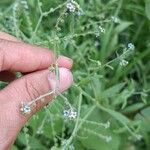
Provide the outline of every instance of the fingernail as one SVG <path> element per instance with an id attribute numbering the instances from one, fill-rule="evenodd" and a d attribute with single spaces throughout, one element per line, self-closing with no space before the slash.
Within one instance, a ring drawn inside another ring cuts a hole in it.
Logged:
<path id="1" fill-rule="evenodd" d="M 59 81 L 57 78 L 54 73 L 50 73 L 48 76 L 48 80 L 51 88 L 53 90 L 57 89 L 61 92 L 65 91 L 66 90 L 71 86 L 73 82 L 73 78 L 72 74 L 69 69 L 64 68 L 60 68 L 59 71 Z"/>
<path id="2" fill-rule="evenodd" d="M 61 55 L 58 59 L 63 59 L 70 62 L 71 63 L 73 63 L 73 60 L 71 58 L 64 56 Z"/>
<path id="3" fill-rule="evenodd" d="M 69 69 L 71 69 L 73 65 L 73 60 L 65 56 L 59 56 L 58 61 L 57 59 L 58 65 L 60 61 L 60 64 L 65 64 L 65 66 Z"/>

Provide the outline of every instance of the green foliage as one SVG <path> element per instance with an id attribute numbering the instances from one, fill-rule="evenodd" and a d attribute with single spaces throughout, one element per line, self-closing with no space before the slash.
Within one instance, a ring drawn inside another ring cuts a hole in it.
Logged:
<path id="1" fill-rule="evenodd" d="M 150 149 L 150 95 L 149 97 L 150 89 L 150 37 L 150 1 L 124 0 L 77 0 L 75 4 L 76 12 L 69 12 L 66 7 L 67 1 L 63 0 L 28 0 L 25 4 L 18 0 L 14 1 L 6 0 L 0 1 L 0 29 L 11 34 L 26 42 L 47 47 L 54 50 L 56 54 L 62 54 L 72 58 L 74 62 L 73 72 L 74 76 L 74 84 L 72 88 L 63 95 L 68 98 L 72 106 L 76 108 L 78 115 L 76 119 L 72 120 L 64 118 L 63 112 L 66 108 L 62 97 L 59 97 L 49 104 L 46 108 L 42 110 L 30 120 L 26 126 L 20 133 L 12 149 L 15 150 L 19 149 L 44 150 L 50 149 L 55 150 L 74 150 L 130 150 L 128 149 L 146 150 Z M 135 43 L 135 51 L 128 47 L 128 43 Z M 3 88 L 6 84 L 0 82 L 0 87 Z M 82 14 L 77 16 L 78 10 Z"/>
<path id="2" fill-rule="evenodd" d="M 148 0 L 146 0 L 145 5 L 145 9 L 146 15 L 150 21 L 150 1 Z"/>

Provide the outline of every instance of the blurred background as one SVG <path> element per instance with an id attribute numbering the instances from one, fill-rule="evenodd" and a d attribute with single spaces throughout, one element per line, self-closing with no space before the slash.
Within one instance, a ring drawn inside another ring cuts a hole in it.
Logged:
<path id="1" fill-rule="evenodd" d="M 21 131 L 12 149 L 13 150 L 46 150 L 50 149 L 55 150 L 149 150 L 150 148 L 150 63 L 150 0 L 67 0 L 69 1 L 61 0 L 0 0 L 0 30 L 11 34 L 25 42 L 38 45 L 49 48 L 54 50 L 57 55 L 62 54 L 72 58 L 74 61 L 73 73 L 74 77 L 74 84 L 68 91 L 54 100 L 31 119 Z M 8 83 L 0 82 L 1 89 L 5 87 Z"/>

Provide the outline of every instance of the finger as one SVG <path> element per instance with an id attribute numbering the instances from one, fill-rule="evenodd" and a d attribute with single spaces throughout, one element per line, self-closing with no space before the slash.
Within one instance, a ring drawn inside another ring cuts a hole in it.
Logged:
<path id="1" fill-rule="evenodd" d="M 59 56 L 57 60 L 57 62 L 59 66 L 59 67 L 63 67 L 69 69 L 71 69 L 73 64 L 72 58 L 71 60 L 70 58 L 63 56 Z M 9 82 L 10 82 L 16 79 L 16 76 L 14 72 L 8 71 L 3 71 L 1 72 L 0 73 L 0 81 Z M 27 72 L 26 74 L 28 74 Z"/>
<path id="2" fill-rule="evenodd" d="M 30 74 L 27 75 L 19 79 L 14 81 L 11 83 L 5 88 L 0 92 L 0 97 L 1 103 L 0 107 L 2 108 L 0 117 L 0 123 L 1 121 L 2 123 L 3 119 L 5 120 L 4 124 L 0 124 L 0 130 L 4 128 L 4 127 L 9 129 L 7 134 L 5 132 L 5 136 L 9 135 L 16 136 L 16 135 L 27 120 L 36 112 L 51 100 L 51 96 L 46 97 L 44 102 L 37 102 L 36 107 L 31 111 L 31 115 L 27 116 L 22 115 L 20 111 L 21 102 L 29 102 L 34 99 L 50 91 L 53 86 L 54 81 L 56 81 L 54 77 L 54 74 L 50 74 L 48 70 L 43 70 L 45 71 L 40 71 Z M 58 85 L 59 85 L 59 91 L 61 92 L 69 88 L 73 82 L 73 78 L 71 73 L 68 69 L 64 68 L 60 68 L 59 70 L 60 76 L 59 74 L 60 78 Z M 6 118 L 1 118 L 3 116 Z"/>
<path id="3" fill-rule="evenodd" d="M 32 72 L 34 71 L 48 68 L 52 63 L 54 63 L 55 58 L 54 53 L 46 48 L 42 48 L 37 46 L 33 46 L 25 43 L 20 43 L 12 42 L 0 39 L 0 71 L 8 70 L 24 72 Z M 59 66 L 68 68 L 69 69 L 70 69 L 72 65 L 72 61 L 65 57 L 63 57 L 61 56 L 58 60 Z"/>
<path id="4" fill-rule="evenodd" d="M 20 40 L 11 35 L 4 32 L 1 32 L 0 30 L 0 39 L 8 40 L 8 41 L 21 42 Z"/>
<path id="5" fill-rule="evenodd" d="M 73 65 L 73 60 L 67 57 L 63 56 L 59 56 L 57 60 L 57 63 L 59 67 L 63 67 L 69 69 L 71 69 Z M 25 75 L 29 73 L 33 73 L 31 72 L 26 72 L 28 73 L 23 73 L 23 75 Z"/>
<path id="6" fill-rule="evenodd" d="M 12 42 L 0 39 L 0 71 L 8 70 L 25 72 L 29 72 L 42 69 L 48 68 L 48 66 L 54 62 L 54 55 L 51 50 L 50 52 L 48 49 L 29 45 L 30 44 Z"/>
<path id="7" fill-rule="evenodd" d="M 72 68 L 73 63 L 72 59 L 69 58 L 64 56 L 59 56 L 57 60 L 58 63 L 60 67 L 64 67 L 70 69 Z M 0 32 L 0 39 L 3 39 L 8 41 L 17 42 L 23 42 L 21 41 L 15 37 L 11 35 L 4 32 Z"/>

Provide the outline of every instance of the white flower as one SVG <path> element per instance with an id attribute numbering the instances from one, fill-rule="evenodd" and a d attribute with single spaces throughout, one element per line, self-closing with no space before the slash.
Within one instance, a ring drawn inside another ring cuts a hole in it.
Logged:
<path id="1" fill-rule="evenodd" d="M 71 120 L 75 119 L 77 116 L 77 112 L 72 109 L 68 109 L 70 110 L 64 110 L 63 114 L 65 118 L 69 118 Z"/>
<path id="2" fill-rule="evenodd" d="M 110 127 L 110 122 L 108 121 L 105 125 L 105 127 L 106 129 Z"/>
<path id="3" fill-rule="evenodd" d="M 130 43 L 128 43 L 128 49 L 132 50 L 136 49 L 135 48 L 134 44 Z"/>
<path id="4" fill-rule="evenodd" d="M 100 26 L 99 27 L 101 33 L 105 33 L 105 29 Z"/>
<path id="5" fill-rule="evenodd" d="M 30 105 L 26 103 L 22 103 L 21 109 L 20 109 L 23 114 L 30 114 L 31 110 L 31 109 Z"/>
<path id="6" fill-rule="evenodd" d="M 119 18 L 118 18 L 114 16 L 111 17 L 111 18 L 114 23 L 119 23 L 120 22 Z"/>
<path id="7" fill-rule="evenodd" d="M 39 134 L 43 134 L 43 130 L 39 129 L 38 129 L 36 133 Z"/>
<path id="8" fill-rule="evenodd" d="M 68 117 L 69 115 L 69 111 L 68 110 L 64 110 L 63 115 L 65 116 L 63 117 Z"/>
<path id="9" fill-rule="evenodd" d="M 119 65 L 123 67 L 128 65 L 128 61 L 127 61 L 123 59 L 122 58 L 119 64 Z"/>
<path id="10" fill-rule="evenodd" d="M 72 2 L 68 2 L 66 5 L 67 9 L 71 12 L 75 12 L 76 8 L 74 4 Z"/>

